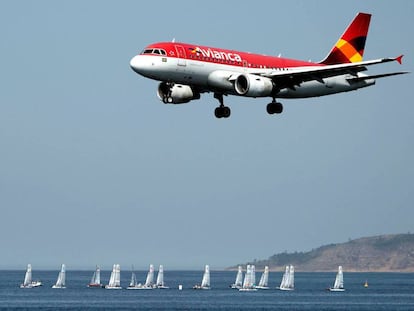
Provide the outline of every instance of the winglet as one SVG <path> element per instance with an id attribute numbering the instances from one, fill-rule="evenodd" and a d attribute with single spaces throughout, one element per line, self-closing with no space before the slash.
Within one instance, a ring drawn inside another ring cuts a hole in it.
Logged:
<path id="1" fill-rule="evenodd" d="M 396 57 L 395 60 L 400 64 L 402 64 L 402 59 L 404 55 L 402 53 L 401 55 Z"/>

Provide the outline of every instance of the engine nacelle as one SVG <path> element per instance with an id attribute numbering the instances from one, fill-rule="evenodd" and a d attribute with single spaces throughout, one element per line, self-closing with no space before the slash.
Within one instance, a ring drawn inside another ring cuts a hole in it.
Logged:
<path id="1" fill-rule="evenodd" d="M 236 79 L 234 84 L 234 88 L 237 94 L 240 95 L 250 97 L 266 97 L 271 95 L 274 89 L 274 85 L 272 80 L 268 78 L 256 75 L 250 74 L 240 74 Z"/>
<path id="2" fill-rule="evenodd" d="M 190 86 L 186 85 L 177 84 L 173 84 L 166 82 L 161 82 L 158 87 L 157 94 L 160 100 L 167 104 L 178 104 L 187 103 L 192 100 L 200 98 L 200 93 L 194 91 Z"/>

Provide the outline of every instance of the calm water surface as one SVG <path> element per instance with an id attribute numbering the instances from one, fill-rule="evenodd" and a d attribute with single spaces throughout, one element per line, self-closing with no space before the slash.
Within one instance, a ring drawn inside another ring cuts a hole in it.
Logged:
<path id="1" fill-rule="evenodd" d="M 51 289 L 56 280 L 58 271 L 33 271 L 33 279 L 40 279 L 44 286 L 32 289 L 20 289 L 19 285 L 23 280 L 25 271 L 21 271 L 0 271 L 0 309 L 29 309 L 37 308 L 54 310 L 59 309 L 85 310 L 92 309 L 103 310 L 107 309 L 172 310 L 414 310 L 414 274 L 406 273 L 344 273 L 345 293 L 332 293 L 324 290 L 334 282 L 335 273 L 295 273 L 295 292 L 284 292 L 274 289 L 280 282 L 283 273 L 271 272 L 269 276 L 269 284 L 272 289 L 253 292 L 239 292 L 228 287 L 234 281 L 236 272 L 211 271 L 211 290 L 191 290 L 192 285 L 201 282 L 202 271 L 165 271 L 164 276 L 166 284 L 171 289 L 161 290 L 118 290 L 90 289 L 86 287 L 94 271 L 66 271 L 66 289 Z M 124 270 L 121 274 L 121 285 L 125 287 L 129 284 L 130 272 Z M 104 284 L 108 283 L 110 271 L 101 271 L 101 279 Z M 136 272 L 139 281 L 144 282 L 147 271 Z M 366 279 L 370 283 L 368 288 L 362 287 Z M 183 284 L 183 291 L 178 290 L 178 284 Z M 261 273 L 256 273 L 257 281 L 260 277 Z"/>

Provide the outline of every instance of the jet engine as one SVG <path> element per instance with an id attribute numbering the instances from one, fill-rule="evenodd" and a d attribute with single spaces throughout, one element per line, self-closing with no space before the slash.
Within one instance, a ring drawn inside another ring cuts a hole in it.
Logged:
<path id="1" fill-rule="evenodd" d="M 234 88 L 237 94 L 240 95 L 250 97 L 263 97 L 270 96 L 274 88 L 274 85 L 271 79 L 251 74 L 240 74 L 236 79 L 234 84 Z"/>
<path id="2" fill-rule="evenodd" d="M 200 93 L 194 91 L 190 86 L 186 85 L 177 84 L 166 82 L 161 82 L 158 87 L 157 94 L 160 100 L 167 104 L 178 104 L 187 103 L 192 100 L 200 98 Z"/>

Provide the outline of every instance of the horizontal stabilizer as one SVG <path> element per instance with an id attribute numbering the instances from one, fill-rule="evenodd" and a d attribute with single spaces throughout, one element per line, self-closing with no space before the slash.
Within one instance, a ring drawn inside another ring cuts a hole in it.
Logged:
<path id="1" fill-rule="evenodd" d="M 404 74 L 411 73 L 407 71 L 403 71 L 401 72 L 397 72 L 389 73 L 374 75 L 367 76 L 363 76 L 352 78 L 347 79 L 348 81 L 353 82 L 357 82 L 371 79 L 375 79 L 392 76 Z"/>

